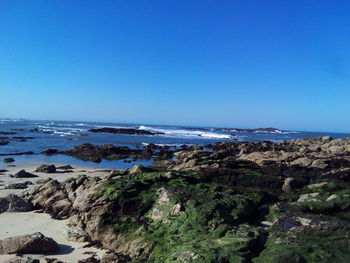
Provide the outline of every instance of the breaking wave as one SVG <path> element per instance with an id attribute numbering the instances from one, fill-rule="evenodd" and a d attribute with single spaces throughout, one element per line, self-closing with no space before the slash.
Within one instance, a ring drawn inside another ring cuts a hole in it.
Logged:
<path id="1" fill-rule="evenodd" d="M 172 129 L 156 128 L 142 125 L 137 128 L 140 130 L 145 130 L 153 132 L 158 132 L 165 133 L 161 136 L 171 137 L 190 138 L 216 139 L 225 139 L 229 140 L 237 138 L 234 135 L 217 133 L 210 131 L 191 130 L 179 129 Z"/>

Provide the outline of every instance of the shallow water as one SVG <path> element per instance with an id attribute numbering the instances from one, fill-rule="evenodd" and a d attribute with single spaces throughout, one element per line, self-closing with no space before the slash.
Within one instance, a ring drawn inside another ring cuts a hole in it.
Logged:
<path id="1" fill-rule="evenodd" d="M 150 143 L 174 146 L 178 147 L 183 144 L 202 145 L 219 142 L 224 142 L 245 141 L 256 142 L 264 140 L 277 141 L 323 136 L 328 135 L 334 138 L 342 138 L 350 136 L 350 134 L 322 132 L 285 131 L 280 133 L 256 132 L 250 133 L 246 132 L 224 131 L 220 129 L 212 127 L 189 127 L 154 125 L 128 124 L 89 122 L 49 121 L 22 120 L 0 119 L 0 131 L 7 131 L 18 132 L 14 135 L 0 135 L 3 137 L 12 137 L 16 136 L 27 137 L 35 137 L 26 141 L 15 141 L 11 140 L 9 144 L 0 146 L 0 154 L 32 151 L 37 154 L 32 155 L 14 156 L 16 163 L 36 162 L 39 163 L 67 163 L 85 166 L 90 166 L 104 168 L 120 169 L 127 168 L 135 163 L 126 163 L 121 160 L 104 160 L 98 164 L 63 155 L 56 155 L 46 156 L 39 153 L 48 148 L 54 148 L 60 150 L 68 150 L 74 146 L 86 143 L 90 143 L 98 145 L 107 144 L 111 144 L 133 148 L 140 148 Z M 102 127 L 127 128 L 132 128 L 157 132 L 162 132 L 165 134 L 155 136 L 99 133 L 91 133 L 87 130 Z M 137 164 L 150 165 L 150 161 L 137 160 Z M 32 132 L 28 130 L 38 129 L 40 132 Z"/>

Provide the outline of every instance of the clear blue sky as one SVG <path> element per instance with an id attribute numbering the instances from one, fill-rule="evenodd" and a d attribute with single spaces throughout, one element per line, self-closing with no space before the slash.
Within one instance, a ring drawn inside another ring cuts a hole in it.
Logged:
<path id="1" fill-rule="evenodd" d="M 61 0 L 57 1 L 1 0 L 0 5 L 0 117 L 18 117 L 36 119 L 78 120 L 241 127 L 271 126 L 288 129 L 324 131 L 350 131 L 350 0 L 328 0 L 265 0 L 226 0 L 92 1 Z"/>

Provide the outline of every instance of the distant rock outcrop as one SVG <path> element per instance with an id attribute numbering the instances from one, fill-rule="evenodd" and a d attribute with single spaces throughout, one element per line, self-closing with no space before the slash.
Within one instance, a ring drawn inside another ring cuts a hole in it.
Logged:
<path id="1" fill-rule="evenodd" d="M 96 129 L 92 129 L 88 130 L 89 132 L 100 133 L 106 133 L 123 134 L 142 135 L 158 135 L 163 134 L 165 133 L 159 132 L 153 132 L 145 130 L 133 129 L 132 128 L 128 129 L 119 128 L 115 128 L 103 127 L 105 128 Z"/>

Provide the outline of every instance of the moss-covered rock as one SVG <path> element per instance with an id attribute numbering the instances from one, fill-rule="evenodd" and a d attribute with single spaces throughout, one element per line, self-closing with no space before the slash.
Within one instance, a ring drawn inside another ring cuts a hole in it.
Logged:
<path id="1" fill-rule="evenodd" d="M 259 256 L 253 259 L 253 263 L 278 263 L 282 262 L 289 263 L 343 263 L 350 262 L 350 234 L 349 229 L 341 229 L 336 231 L 332 230 L 324 230 L 326 231 L 318 230 L 309 229 L 299 232 L 285 232 L 271 233 L 266 242 L 266 247 Z"/>
<path id="2" fill-rule="evenodd" d="M 161 171 L 154 170 L 147 172 L 138 172 L 130 174 L 125 174 L 116 179 L 112 179 L 101 187 L 100 194 L 106 196 L 111 203 L 110 209 L 104 216 L 104 222 L 110 225 L 119 234 L 124 236 L 124 240 L 141 240 L 145 244 L 152 247 L 152 251 L 142 256 L 152 262 L 244 262 L 260 249 L 262 237 L 260 231 L 255 227 L 246 225 L 256 223 L 259 213 L 259 209 L 263 204 L 265 194 L 255 191 L 247 191 L 243 193 L 232 186 L 209 180 L 196 172 L 172 172 L 171 176 Z"/>
<path id="3" fill-rule="evenodd" d="M 350 200 L 348 186 L 335 181 L 315 182 L 313 186 L 305 186 L 287 193 L 281 190 L 283 178 L 266 174 L 256 165 L 250 162 L 225 158 L 218 161 L 218 169 L 201 169 L 197 171 L 164 171 L 159 168 L 138 169 L 131 173 L 116 172 L 100 189 L 99 194 L 105 196 L 110 203 L 109 209 L 103 216 L 104 223 L 112 228 L 119 237 L 116 246 L 116 251 L 131 257 L 134 262 L 257 262 L 326 262 L 332 257 L 337 260 L 348 259 L 348 234 L 349 218 L 343 215 L 337 217 L 339 212 L 343 212 L 348 209 Z M 203 154 L 200 158 L 212 167 L 212 160 Z M 331 250 L 332 241 L 338 248 Z M 268 227 L 260 222 L 269 222 Z"/>

